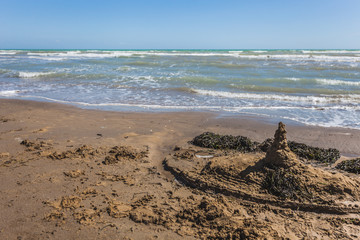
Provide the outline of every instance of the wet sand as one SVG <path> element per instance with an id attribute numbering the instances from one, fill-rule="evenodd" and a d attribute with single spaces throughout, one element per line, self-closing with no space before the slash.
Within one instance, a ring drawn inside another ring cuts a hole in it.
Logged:
<path id="1" fill-rule="evenodd" d="M 221 117 L 213 113 L 184 112 L 166 113 L 134 113 L 87 110 L 65 105 L 51 103 L 2 99 L 0 106 L 0 239 L 160 239 L 189 239 L 215 236 L 212 227 L 236 226 L 244 237 L 264 236 L 275 239 L 285 237 L 292 239 L 311 238 L 354 238 L 360 234 L 360 227 L 355 224 L 338 223 L 335 216 L 274 208 L 261 204 L 244 202 L 240 199 L 192 189 L 178 182 L 163 166 L 163 159 L 173 152 L 174 147 L 187 148 L 191 147 L 188 142 L 197 135 L 209 131 L 221 134 L 241 135 L 260 142 L 273 136 L 277 126 L 266 119 L 239 116 L 229 117 Z M 343 156 L 360 156 L 360 131 L 342 128 L 327 128 L 303 126 L 287 123 L 288 140 L 305 143 L 312 146 L 339 149 Z M 216 226 L 200 206 L 204 205 L 215 206 Z M 227 216 L 226 221 L 221 226 L 222 217 Z M 192 218 L 185 214 L 187 211 L 193 213 Z"/>

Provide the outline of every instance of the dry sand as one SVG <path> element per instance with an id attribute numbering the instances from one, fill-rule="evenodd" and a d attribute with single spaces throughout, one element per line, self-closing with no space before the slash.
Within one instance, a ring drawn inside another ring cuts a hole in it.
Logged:
<path id="1" fill-rule="evenodd" d="M 0 100 L 0 239 L 179 239 L 210 238 L 279 239 L 283 238 L 296 239 L 355 239 L 360 236 L 359 216 L 356 212 L 341 215 L 308 211 L 300 211 L 289 208 L 251 201 L 188 187 L 177 181 L 172 174 L 164 169 L 163 160 L 174 152 L 174 147 L 193 148 L 188 142 L 195 136 L 207 131 L 223 134 L 242 135 L 260 142 L 274 135 L 277 125 L 261 119 L 240 117 L 223 117 L 210 113 L 132 113 L 85 110 L 59 104 L 16 100 Z M 339 149 L 343 156 L 360 156 L 360 131 L 341 128 L 310 127 L 290 124 L 287 128 L 289 140 L 306 143 L 313 146 Z M 344 174 L 356 179 L 356 175 Z M 335 170 L 328 166 L 330 172 Z"/>

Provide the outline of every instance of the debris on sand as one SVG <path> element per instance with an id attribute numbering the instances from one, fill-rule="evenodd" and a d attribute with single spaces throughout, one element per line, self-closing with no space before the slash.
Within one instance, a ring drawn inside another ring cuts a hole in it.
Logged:
<path id="1" fill-rule="evenodd" d="M 1 123 L 5 123 L 11 121 L 15 121 L 15 119 L 13 118 L 9 118 L 4 116 L 0 116 L 0 121 Z"/>
<path id="2" fill-rule="evenodd" d="M 25 146 L 26 147 L 26 151 L 33 151 L 48 150 L 52 148 L 52 144 L 48 142 L 42 141 L 36 141 L 24 140 L 20 142 L 20 144 Z"/>
<path id="3" fill-rule="evenodd" d="M 85 174 L 85 171 L 83 170 L 73 170 L 65 172 L 64 171 L 64 175 L 71 178 L 76 178 L 80 177 L 80 176 Z"/>
<path id="4" fill-rule="evenodd" d="M 73 214 L 74 219 L 79 223 L 83 225 L 89 225 L 93 223 L 100 215 L 100 213 L 99 212 L 92 209 L 81 209 L 83 210 L 79 210 L 74 213 Z"/>
<path id="5" fill-rule="evenodd" d="M 143 158 L 147 156 L 145 151 L 139 151 L 131 147 L 125 146 L 116 146 L 112 148 L 111 148 L 109 152 L 108 151 L 109 155 L 104 158 L 103 164 L 107 165 L 116 163 L 123 160 L 135 160 Z"/>
<path id="6" fill-rule="evenodd" d="M 61 199 L 60 206 L 63 208 L 68 208 L 72 209 L 79 208 L 81 203 L 81 198 L 76 196 L 66 196 Z"/>
<path id="7" fill-rule="evenodd" d="M 352 173 L 359 174 L 360 172 L 360 158 L 356 158 L 356 159 L 345 160 L 340 163 L 337 165 L 336 166 L 337 169 L 339 169 Z"/>
<path id="8" fill-rule="evenodd" d="M 64 221 L 66 218 L 65 214 L 62 212 L 58 212 L 60 211 L 56 210 L 46 215 L 44 219 L 47 221 L 54 221 L 56 220 L 60 221 Z"/>
<path id="9" fill-rule="evenodd" d="M 114 201 L 110 202 L 106 210 L 109 215 L 110 216 L 114 218 L 121 218 L 128 217 L 130 212 L 132 209 L 133 208 L 129 205 L 121 202 L 117 202 Z"/>
<path id="10" fill-rule="evenodd" d="M 76 148 L 72 150 L 68 150 L 60 153 L 56 152 L 54 152 L 48 155 L 48 157 L 54 160 L 59 160 L 69 158 L 84 158 L 93 157 L 101 153 L 101 149 L 96 149 L 90 146 L 84 145 L 82 147 Z"/>

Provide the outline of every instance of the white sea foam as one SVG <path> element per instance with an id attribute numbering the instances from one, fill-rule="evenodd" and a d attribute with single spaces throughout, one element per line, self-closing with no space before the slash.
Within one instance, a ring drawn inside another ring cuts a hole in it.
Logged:
<path id="1" fill-rule="evenodd" d="M 54 72 L 19 72 L 18 75 L 21 78 L 35 78 L 48 75 L 56 73 Z"/>
<path id="2" fill-rule="evenodd" d="M 307 81 L 311 80 L 319 84 L 326 85 L 343 85 L 356 86 L 360 86 L 360 81 L 358 82 L 352 81 L 348 81 L 332 79 L 321 79 L 319 78 L 315 79 L 297 78 L 293 77 L 289 77 L 284 79 L 287 79 L 285 80 L 298 81 Z"/>
<path id="3" fill-rule="evenodd" d="M 300 78 L 290 77 L 286 78 L 285 79 L 293 81 L 297 81 L 302 80 Z"/>
<path id="4" fill-rule="evenodd" d="M 239 55 L 233 57 L 243 58 L 254 59 L 266 60 L 265 59 L 285 60 L 294 61 L 306 61 L 327 62 L 359 62 L 360 64 L 360 57 L 352 56 L 336 56 L 322 55 L 296 54 L 277 54 L 262 55 L 264 54 L 258 55 L 253 55 L 247 54 L 249 55 L 243 54 L 244 55 L 239 54 Z"/>
<path id="5" fill-rule="evenodd" d="M 322 54 L 326 53 L 331 54 L 355 54 L 360 53 L 360 50 L 302 50 L 303 53 L 312 53 L 316 54 L 318 53 Z"/>
<path id="6" fill-rule="evenodd" d="M 0 50 L 0 55 L 14 55 L 18 53 L 20 51 L 16 50 Z"/>
<path id="7" fill-rule="evenodd" d="M 251 52 L 258 53 L 267 53 L 268 51 L 259 50 L 255 50 Z"/>
<path id="8" fill-rule="evenodd" d="M 187 106 L 182 105 L 180 106 L 174 105 L 170 105 L 148 104 L 142 104 L 120 103 L 93 103 L 74 101 L 70 101 L 55 99 L 47 97 L 30 95 L 24 95 L 23 98 L 34 98 L 61 103 L 68 104 L 73 104 L 82 106 L 97 107 L 135 107 L 153 109 L 175 109 L 186 110 L 197 109 L 220 110 L 223 108 L 219 106 L 205 106 L 207 105 L 201 106 Z"/>
<path id="9" fill-rule="evenodd" d="M 199 94 L 217 97 L 234 98 L 244 99 L 265 100 L 285 101 L 298 102 L 306 102 L 315 104 L 318 103 L 356 103 L 354 102 L 360 103 L 360 95 L 353 94 L 345 95 L 330 95 L 308 96 L 297 96 L 291 95 L 271 94 L 267 94 L 245 93 L 237 93 L 221 91 L 213 91 L 207 90 L 193 89 L 193 91 Z"/>
<path id="10" fill-rule="evenodd" d="M 20 91 L 18 90 L 3 90 L 5 91 L 0 91 L 0 96 L 5 97 L 12 97 L 17 96 Z"/>
<path id="11" fill-rule="evenodd" d="M 360 86 L 360 82 L 345 81 L 341 80 L 327 79 L 316 79 L 317 83 L 319 83 L 325 85 L 345 85 L 356 86 Z"/>

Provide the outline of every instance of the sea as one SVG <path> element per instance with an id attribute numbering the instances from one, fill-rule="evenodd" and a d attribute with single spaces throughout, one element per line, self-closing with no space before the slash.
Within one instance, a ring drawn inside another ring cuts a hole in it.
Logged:
<path id="1" fill-rule="evenodd" d="M 62 50 L 28 50 L 0 50 L 0 98 L 22 99 L 63 103 L 77 106 L 81 108 L 120 111 L 152 112 L 185 111 L 197 111 L 214 112 L 223 115 L 252 116 L 267 119 L 286 120 L 308 125 L 360 129 L 360 50 L 356 49 L 335 50 L 293 49 L 283 50 L 269 49 L 195 50 Z"/>

